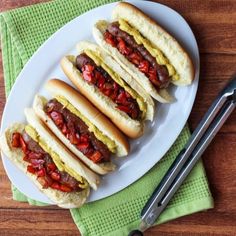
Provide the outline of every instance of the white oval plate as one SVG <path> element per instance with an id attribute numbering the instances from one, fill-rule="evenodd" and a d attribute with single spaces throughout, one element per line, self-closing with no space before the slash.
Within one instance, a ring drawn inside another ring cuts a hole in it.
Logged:
<path id="1" fill-rule="evenodd" d="M 111 195 L 123 189 L 141 177 L 161 159 L 171 146 L 179 135 L 185 124 L 191 111 L 197 90 L 199 74 L 199 54 L 197 44 L 194 36 L 189 26 L 186 22 L 178 13 L 166 6 L 156 3 L 145 1 L 133 1 L 131 2 L 156 20 L 175 37 L 176 37 L 192 57 L 195 67 L 195 80 L 191 86 L 183 87 L 173 87 L 171 91 L 176 98 L 176 102 L 169 105 L 158 104 L 158 110 L 153 123 L 147 123 L 145 135 L 137 140 L 131 142 L 131 154 L 127 157 L 114 160 L 118 166 L 115 172 L 102 177 L 101 185 L 97 191 L 92 191 L 91 195 L 88 201 L 94 201 Z M 67 54 L 76 54 L 75 45 L 82 40 L 93 40 L 91 32 L 92 27 L 97 20 L 102 19 L 110 20 L 111 12 L 116 3 L 112 3 L 94 9 L 76 18 L 67 24 L 50 37 L 37 51 L 32 57 L 19 75 L 13 87 L 9 96 L 4 110 L 1 127 L 2 131 L 14 122 L 26 122 L 23 111 L 25 107 L 31 107 L 35 93 L 43 94 L 50 99 L 50 95 L 44 90 L 43 85 L 48 79 L 57 77 L 69 83 L 59 66 L 59 62 L 62 57 Z M 3 163 L 7 173 L 11 181 L 22 193 L 31 198 L 46 203 L 53 204 L 50 200 L 35 187 L 33 183 L 2 154 Z"/>

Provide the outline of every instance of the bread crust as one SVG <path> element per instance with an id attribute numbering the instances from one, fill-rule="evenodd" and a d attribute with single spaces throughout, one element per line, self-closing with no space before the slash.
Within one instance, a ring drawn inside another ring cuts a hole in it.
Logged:
<path id="1" fill-rule="evenodd" d="M 31 108 L 25 108 L 24 112 L 28 123 L 34 128 L 42 139 L 46 142 L 47 146 L 51 148 L 51 150 L 55 152 L 60 156 L 60 160 L 66 164 L 66 165 L 76 172 L 81 176 L 88 181 L 89 185 L 96 191 L 100 182 L 100 177 L 83 164 L 80 160 L 65 147 L 59 140 L 47 127 L 40 119 L 35 113 L 33 109 Z"/>
<path id="2" fill-rule="evenodd" d="M 125 2 L 121 2 L 113 9 L 112 16 L 113 20 L 122 18 L 126 20 L 133 26 L 137 29 L 149 40 L 158 48 L 161 50 L 170 61 L 177 71 L 180 76 L 180 79 L 176 81 L 173 81 L 174 84 L 179 85 L 187 85 L 191 84 L 194 78 L 194 67 L 191 59 L 188 54 L 185 50 L 177 41 L 171 34 L 164 29 L 153 19 L 147 15 L 138 8 L 130 3 Z"/>
<path id="3" fill-rule="evenodd" d="M 26 174 L 29 178 L 38 188 L 44 194 L 57 205 L 63 208 L 75 208 L 79 207 L 84 204 L 90 192 L 90 189 L 88 188 L 80 192 L 78 192 L 66 193 L 55 189 L 49 188 L 46 189 L 42 188 L 41 184 L 37 181 L 37 176 L 32 174 L 31 173 L 27 171 L 27 166 L 28 164 L 22 160 L 24 156 L 24 154 L 21 148 L 15 148 L 11 146 L 11 139 L 12 135 L 14 132 L 18 132 L 22 133 L 26 125 L 18 123 L 15 123 L 5 130 L 3 134 L 0 137 L 0 147 L 2 151 L 20 170 Z"/>
<path id="4" fill-rule="evenodd" d="M 131 138 L 135 138 L 139 137 L 143 134 L 143 130 L 144 126 L 143 122 L 131 119 L 128 115 L 121 111 L 115 108 L 115 104 L 108 98 L 101 93 L 96 87 L 89 84 L 83 79 L 81 74 L 79 70 L 75 66 L 75 56 L 65 56 L 61 61 L 61 67 L 65 74 L 86 98 L 101 111 L 108 117 L 109 117 L 114 124 L 126 135 Z"/>
<path id="5" fill-rule="evenodd" d="M 116 126 L 115 126 L 97 109 L 81 94 L 74 88 L 69 85 L 63 81 L 56 79 L 51 79 L 45 84 L 45 88 L 54 96 L 60 95 L 65 97 L 70 103 L 72 105 L 79 111 L 88 119 L 101 131 L 112 140 L 117 144 L 117 156 L 124 156 L 128 154 L 130 148 L 129 143 L 125 136 L 118 130 Z"/>
<path id="6" fill-rule="evenodd" d="M 126 82 L 129 87 L 130 87 L 142 97 L 147 106 L 147 110 L 145 115 L 144 120 L 148 120 L 152 121 L 153 120 L 154 112 L 154 102 L 150 95 L 144 90 L 136 80 L 132 78 L 132 76 L 125 71 L 115 60 L 100 47 L 96 44 L 86 41 L 80 41 L 76 46 L 79 55 L 80 54 L 84 52 L 84 51 L 88 49 L 92 51 L 102 59 L 103 63 L 104 63 L 118 75 L 122 80 Z M 120 112 L 121 114 L 125 114 L 121 111 Z"/>
<path id="7" fill-rule="evenodd" d="M 97 164 L 92 161 L 88 158 L 73 145 L 71 143 L 62 133 L 54 123 L 50 117 L 45 113 L 44 108 L 45 102 L 44 102 L 46 98 L 43 97 L 39 95 L 36 95 L 34 99 L 33 106 L 33 108 L 35 112 L 39 117 L 49 128 L 64 144 L 68 149 L 72 152 L 83 162 L 92 170 L 97 173 L 103 175 L 115 170 L 115 165 L 111 162 L 107 162 L 99 164 Z"/>
<path id="8" fill-rule="evenodd" d="M 113 20 L 117 20 L 122 19 L 126 20 L 129 24 L 139 30 L 140 33 L 146 38 L 155 46 L 160 49 L 175 68 L 177 72 L 180 76 L 180 79 L 176 81 L 172 81 L 173 84 L 181 86 L 191 84 L 194 78 L 194 69 L 193 64 L 190 58 L 186 52 L 175 39 L 160 26 L 152 19 L 141 11 L 136 7 L 126 2 L 122 2 L 117 4 L 113 11 L 112 16 Z M 146 76 L 142 73 L 130 62 L 115 48 L 108 44 L 106 42 L 103 37 L 103 34 L 109 22 L 105 21 L 98 21 L 94 26 L 93 31 L 93 35 L 97 43 L 107 52 L 114 57 L 121 66 L 136 79 L 151 96 L 160 102 L 164 103 L 168 103 L 173 101 L 173 99 L 166 89 L 162 89 L 158 92 Z"/>
<path id="9" fill-rule="evenodd" d="M 95 39 L 95 41 L 121 65 L 137 82 L 138 83 L 142 86 L 147 93 L 150 94 L 153 98 L 162 103 L 169 103 L 173 101 L 173 97 L 170 95 L 166 89 L 160 89 L 158 92 L 146 76 L 128 60 L 125 56 L 121 54 L 117 48 L 113 47 L 107 43 L 104 39 L 103 34 L 105 31 L 109 23 L 107 21 L 101 20 L 94 25 L 93 30 L 93 35 Z"/>

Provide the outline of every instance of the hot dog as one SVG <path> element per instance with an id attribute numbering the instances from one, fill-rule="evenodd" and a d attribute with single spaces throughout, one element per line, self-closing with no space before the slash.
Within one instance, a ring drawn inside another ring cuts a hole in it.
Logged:
<path id="1" fill-rule="evenodd" d="M 50 100 L 46 100 L 44 97 L 37 95 L 34 100 L 33 107 L 36 113 L 42 120 L 63 143 L 82 161 L 90 168 L 98 174 L 105 174 L 115 169 L 115 165 L 111 161 L 112 155 L 123 156 L 127 155 L 129 150 L 129 145 L 126 139 L 117 128 L 88 101 L 73 88 L 62 81 L 55 79 L 47 81 L 45 88 L 52 94 L 54 98 Z"/>
<path id="2" fill-rule="evenodd" d="M 85 202 L 90 190 L 90 186 L 96 190 L 99 183 L 99 177 L 90 170 L 64 147 L 59 141 L 46 127 L 34 113 L 33 109 L 28 108 L 24 110 L 28 124 L 16 123 L 12 125 L 4 131 L 0 138 L 0 147 L 4 154 L 33 181 L 36 186 L 50 199 L 59 206 L 65 208 L 73 208 L 81 206 Z"/>
<path id="3" fill-rule="evenodd" d="M 106 21 L 98 21 L 93 28 L 93 35 L 97 43 L 105 50 L 116 59 L 116 60 L 127 72 L 131 74 L 136 81 L 155 99 L 163 103 L 167 103 L 173 100 L 172 96 L 166 91 L 170 83 L 177 85 L 190 85 L 194 78 L 194 70 L 192 62 L 190 58 L 186 52 L 174 38 L 162 28 L 152 19 L 136 7 L 126 2 L 121 2 L 114 8 L 112 16 L 113 22 L 110 23 Z"/>
<path id="4" fill-rule="evenodd" d="M 63 70 L 67 76 L 75 85 L 80 91 L 85 96 L 106 115 L 129 137 L 134 138 L 141 136 L 143 133 L 143 120 L 152 120 L 154 113 L 154 104 L 151 98 L 134 79 L 123 70 L 108 54 L 95 44 L 87 42 L 81 42 L 77 45 L 78 57 L 71 56 L 67 56 L 62 59 L 61 64 Z"/>

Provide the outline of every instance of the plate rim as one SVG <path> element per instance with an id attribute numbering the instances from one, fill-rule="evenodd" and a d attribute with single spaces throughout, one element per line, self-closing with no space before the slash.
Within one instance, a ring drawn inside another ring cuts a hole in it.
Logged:
<path id="1" fill-rule="evenodd" d="M 159 162 L 166 153 L 171 147 L 181 132 L 191 112 L 196 96 L 198 88 L 199 78 L 200 66 L 200 62 L 199 51 L 196 39 L 191 28 L 187 22 L 182 15 L 173 9 L 169 7 L 164 4 L 162 4 L 154 2 L 148 2 L 150 5 L 150 3 L 156 5 L 156 4 L 161 6 L 167 8 L 167 10 L 173 11 L 176 14 L 181 18 L 189 29 L 191 34 L 193 35 L 194 43 L 195 45 L 196 43 L 197 51 L 197 56 L 196 60 L 197 66 L 195 73 L 195 77 L 194 82 L 195 86 L 193 87 L 195 88 L 193 92 L 194 94 L 193 98 L 189 107 L 188 115 L 185 118 L 183 124 L 183 125 L 178 126 L 181 127 L 178 131 L 171 142 L 170 146 L 160 158 L 150 167 L 147 170 L 136 176 L 135 180 L 133 180 L 124 187 L 115 192 L 116 193 L 127 187 L 139 179 L 144 175 L 158 162 Z M 13 96 L 15 88 L 19 82 L 20 81 L 18 78 L 22 77 L 27 70 L 30 65 L 31 61 L 33 61 L 37 54 L 47 45 L 48 41 L 51 41 L 55 37 L 66 27 L 71 24 L 71 22 L 76 20 L 77 19 L 82 17 L 82 16 L 91 14 L 91 12 L 100 8 L 104 8 L 106 6 L 112 6 L 118 3 L 119 2 L 112 2 L 114 3 L 110 3 L 103 5 L 99 6 L 88 11 L 78 16 L 67 23 L 59 29 L 46 40 L 35 52 L 25 65 L 17 77 L 17 78 L 7 98 L 7 99 L 2 115 L 1 130 L 0 132 L 2 133 L 4 125 L 7 122 L 4 122 L 8 103 L 11 101 L 11 96 Z M 3 165 L 8 177 L 11 181 L 12 182 L 10 175 L 8 174 L 8 170 L 5 165 L 5 160 L 8 159 L 3 153 L 1 153 Z M 128 2 L 135 3 L 139 3 L 144 1 L 137 0 L 133 0 L 131 1 L 126 1 Z M 56 204 L 51 202 L 51 200 L 46 203 L 52 204 Z M 100 199 L 95 199 L 91 201 L 102 199 L 102 198 L 98 198 Z M 28 195 L 24 193 L 27 197 Z M 104 196 L 103 198 L 104 198 L 108 196 Z M 111 195 L 114 194 L 113 192 Z"/>

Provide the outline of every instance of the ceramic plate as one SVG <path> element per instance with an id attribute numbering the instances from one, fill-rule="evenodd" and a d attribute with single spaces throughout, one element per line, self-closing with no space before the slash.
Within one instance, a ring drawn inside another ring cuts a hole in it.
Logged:
<path id="1" fill-rule="evenodd" d="M 164 104 L 157 104 L 157 110 L 154 121 L 147 123 L 146 128 L 145 135 L 137 140 L 131 142 L 131 152 L 128 157 L 122 158 L 117 158 L 113 161 L 117 164 L 117 169 L 115 172 L 102 177 L 101 185 L 97 191 L 92 191 L 88 201 L 94 201 L 111 195 L 123 189 L 141 177 L 161 159 L 171 146 L 179 135 L 185 124 L 191 111 L 197 90 L 199 73 L 199 56 L 197 44 L 194 35 L 186 21 L 175 11 L 166 6 L 156 3 L 144 1 L 133 1 L 131 2 L 156 20 L 180 42 L 192 57 L 195 68 L 195 78 L 194 82 L 191 86 L 183 87 L 171 87 L 171 93 L 176 97 L 176 102 L 168 105 Z M 112 3 L 97 8 L 87 12 L 71 21 L 59 30 L 46 41 L 37 51 L 25 66 L 19 75 L 12 89 L 7 101 L 2 118 L 1 130 L 5 130 L 8 126 L 14 122 L 26 122 L 23 111 L 25 107 L 31 107 L 35 93 L 39 93 L 49 98 L 51 97 L 43 88 L 44 84 L 48 79 L 57 77 L 69 83 L 59 66 L 59 62 L 62 57 L 67 54 L 76 54 L 75 45 L 82 40 L 88 40 L 93 41 L 91 30 L 95 22 L 100 19 L 110 19 L 112 10 L 117 3 Z M 46 203 L 53 204 L 49 199 L 36 188 L 24 174 L 20 171 L 2 154 L 3 163 L 7 173 L 12 183 L 22 192 L 27 196 L 33 199 Z"/>

